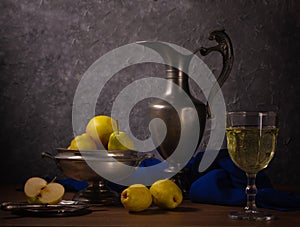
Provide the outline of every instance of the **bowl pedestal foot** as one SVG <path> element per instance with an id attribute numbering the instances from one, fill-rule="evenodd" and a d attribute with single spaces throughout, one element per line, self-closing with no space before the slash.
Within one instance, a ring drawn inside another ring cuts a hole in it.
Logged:
<path id="1" fill-rule="evenodd" d="M 102 179 L 98 181 L 93 181 L 91 185 L 84 189 L 76 193 L 73 198 L 74 201 L 78 201 L 80 203 L 90 204 L 94 204 L 101 205 L 99 204 L 108 205 L 119 205 L 120 201 L 118 193 L 112 191 L 106 186 L 105 182 L 106 181 Z"/>

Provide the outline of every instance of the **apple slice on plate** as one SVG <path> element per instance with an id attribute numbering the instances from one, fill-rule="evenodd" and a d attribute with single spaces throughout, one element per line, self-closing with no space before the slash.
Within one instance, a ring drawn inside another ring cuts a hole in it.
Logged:
<path id="1" fill-rule="evenodd" d="M 51 205 L 58 204 L 61 200 L 64 194 L 65 190 L 63 186 L 61 184 L 53 182 L 47 183 L 47 181 L 41 178 L 37 177 L 32 177 L 27 180 L 24 187 L 24 192 L 26 196 L 28 203 L 33 204 L 49 204 Z"/>

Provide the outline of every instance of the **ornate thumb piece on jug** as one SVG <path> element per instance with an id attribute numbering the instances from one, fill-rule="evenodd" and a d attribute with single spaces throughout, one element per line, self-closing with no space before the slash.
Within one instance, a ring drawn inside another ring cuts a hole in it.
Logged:
<path id="1" fill-rule="evenodd" d="M 231 70 L 233 65 L 234 57 L 233 50 L 230 38 L 229 37 L 225 32 L 225 30 L 217 30 L 219 31 L 214 31 L 210 33 L 209 40 L 215 40 L 219 44 L 218 45 L 208 48 L 202 47 L 194 51 L 196 54 L 199 50 L 201 54 L 201 55 L 205 56 L 209 54 L 210 52 L 215 51 L 220 52 L 223 58 L 223 67 L 221 72 L 217 80 L 219 86 L 216 86 L 217 84 L 213 87 L 209 95 L 208 101 L 212 99 L 218 91 L 218 87 L 222 87 L 225 82 L 229 76 Z"/>

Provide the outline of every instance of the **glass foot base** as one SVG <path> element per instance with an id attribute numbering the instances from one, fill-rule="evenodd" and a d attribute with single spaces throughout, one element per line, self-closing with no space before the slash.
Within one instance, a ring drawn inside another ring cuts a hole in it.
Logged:
<path id="1" fill-rule="evenodd" d="M 256 220 L 267 221 L 272 220 L 276 217 L 274 215 L 263 211 L 255 210 L 243 210 L 241 211 L 234 211 L 229 213 L 229 217 L 233 219 L 244 220 Z"/>

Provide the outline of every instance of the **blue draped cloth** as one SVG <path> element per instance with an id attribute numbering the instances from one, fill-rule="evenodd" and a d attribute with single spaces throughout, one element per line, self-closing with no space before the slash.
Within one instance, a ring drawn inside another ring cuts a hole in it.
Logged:
<path id="1" fill-rule="evenodd" d="M 190 161 L 188 165 L 190 170 L 190 175 L 194 177 L 194 180 L 190 187 L 190 198 L 192 202 L 215 204 L 237 206 L 246 206 L 246 197 L 245 190 L 247 183 L 246 174 L 235 165 L 230 158 L 226 149 L 225 149 L 220 151 L 220 152 L 213 164 L 205 173 L 198 173 L 197 170 L 202 157 L 204 153 L 200 153 Z M 266 174 L 262 171 L 257 174 L 256 183 L 257 188 L 256 205 L 259 207 L 278 210 L 300 210 L 300 195 L 292 194 L 292 193 L 275 190 Z"/>

